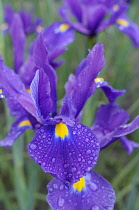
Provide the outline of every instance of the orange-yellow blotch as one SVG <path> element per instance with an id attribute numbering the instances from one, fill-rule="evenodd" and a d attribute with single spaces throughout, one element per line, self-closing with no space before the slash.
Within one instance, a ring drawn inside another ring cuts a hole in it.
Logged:
<path id="1" fill-rule="evenodd" d="M 119 9 L 119 5 L 115 4 L 113 7 L 113 9 L 114 11 L 118 11 Z"/>
<path id="2" fill-rule="evenodd" d="M 94 80 L 97 84 L 97 82 L 101 82 L 105 80 L 102 78 L 98 78 L 100 77 L 94 79 Z"/>
<path id="3" fill-rule="evenodd" d="M 120 18 L 116 20 L 116 23 L 126 27 L 127 26 L 129 25 L 128 21 L 124 19 L 123 19 Z"/>
<path id="4" fill-rule="evenodd" d="M 71 25 L 66 24 L 62 24 L 59 26 L 59 30 L 60 32 L 64 32 L 71 27 L 69 26 Z"/>
<path id="5" fill-rule="evenodd" d="M 2 88 L 1 90 L 0 88 L 0 94 L 4 93 L 3 92 Z"/>
<path id="6" fill-rule="evenodd" d="M 29 125 L 31 125 L 30 121 L 26 120 L 25 120 L 21 122 L 20 122 L 18 126 L 21 127 Z"/>
<path id="7" fill-rule="evenodd" d="M 80 179 L 80 180 L 73 184 L 74 189 L 78 191 L 78 192 L 82 191 L 85 187 L 85 178 L 83 177 L 81 178 Z"/>
<path id="8" fill-rule="evenodd" d="M 26 89 L 27 92 L 31 93 L 31 90 L 30 89 Z"/>
<path id="9" fill-rule="evenodd" d="M 55 131 L 55 135 L 64 139 L 66 135 L 67 137 L 68 134 L 68 129 L 66 125 L 62 123 L 58 123 L 57 125 L 56 123 Z"/>

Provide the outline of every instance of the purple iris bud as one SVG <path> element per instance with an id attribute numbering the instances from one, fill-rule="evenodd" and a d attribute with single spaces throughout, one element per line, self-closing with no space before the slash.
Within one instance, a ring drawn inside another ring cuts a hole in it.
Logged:
<path id="1" fill-rule="evenodd" d="M 52 208 L 53 210 L 57 209 L 58 210 L 66 210 L 64 209 L 73 210 L 80 209 L 84 210 L 88 210 L 92 209 L 93 210 L 114 209 L 115 195 L 115 193 L 112 187 L 108 181 L 107 181 L 101 176 L 95 172 L 91 171 L 88 173 L 77 182 L 68 186 L 64 185 L 65 184 L 61 181 L 57 179 L 53 179 L 47 186 L 48 190 L 48 194 L 46 198 L 49 204 Z"/>
<path id="2" fill-rule="evenodd" d="M 82 33 L 90 36 L 94 36 L 95 35 L 99 32 L 114 24 L 117 25 L 119 30 L 126 34 L 130 38 L 136 48 L 139 44 L 139 26 L 134 23 L 128 18 L 127 19 L 126 10 L 127 10 L 129 6 L 127 2 L 121 1 L 109 1 L 99 0 L 101 1 L 93 0 L 79 0 L 75 2 L 74 0 L 65 0 L 63 5 L 60 9 L 60 15 L 65 21 L 68 24 L 73 28 L 78 31 Z M 70 18 L 69 14 L 73 15 L 76 21 L 73 22 Z"/>
<path id="3" fill-rule="evenodd" d="M 100 107 L 96 114 L 95 120 L 93 125 L 92 128 L 93 131 L 96 135 L 100 142 L 100 148 L 102 149 L 106 147 L 110 144 L 119 139 L 124 147 L 128 153 L 131 153 L 135 147 L 138 147 L 139 149 L 139 143 L 136 143 L 127 139 L 125 136 L 126 135 L 133 132 L 134 131 L 139 128 L 139 116 L 136 117 L 131 123 L 127 124 L 126 124 L 129 120 L 129 116 L 127 112 L 123 109 L 120 109 L 118 104 L 110 103 L 111 104 L 101 105 Z"/>

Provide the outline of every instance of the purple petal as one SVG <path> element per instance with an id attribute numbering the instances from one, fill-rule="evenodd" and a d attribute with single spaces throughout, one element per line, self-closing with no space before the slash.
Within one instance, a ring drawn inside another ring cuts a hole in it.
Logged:
<path id="1" fill-rule="evenodd" d="M 122 125 L 116 130 L 115 131 L 113 135 L 115 136 L 113 137 L 117 137 L 115 138 L 120 137 L 126 135 L 133 132 L 134 131 L 139 128 L 139 115 L 137 116 L 136 117 L 132 122 L 128 124 Z"/>
<path id="2" fill-rule="evenodd" d="M 11 24 L 13 19 L 14 13 L 14 12 L 10 4 L 5 4 L 4 9 L 4 19 L 7 24 L 8 22 L 9 27 Z"/>
<path id="3" fill-rule="evenodd" d="M 18 72 L 20 68 L 24 61 L 24 55 L 26 39 L 23 27 L 22 21 L 19 15 L 17 14 L 15 14 L 13 18 L 13 20 L 11 26 L 10 33 L 12 38 L 14 53 L 14 68 L 16 72 Z"/>
<path id="4" fill-rule="evenodd" d="M 25 89 L 24 85 L 17 74 L 15 74 L 15 72 L 3 64 L 3 60 L 1 59 L 0 59 L 0 70 L 1 68 L 0 75 L 0 83 L 2 86 L 6 91 L 9 95 L 9 97 L 17 102 L 25 109 L 31 114 L 34 116 L 35 116 L 36 109 L 34 105 L 33 101 L 30 95 Z"/>
<path id="5" fill-rule="evenodd" d="M 49 79 L 46 74 L 43 70 L 44 69 L 41 69 L 37 71 L 35 77 L 32 82 L 30 88 L 31 90 L 31 94 L 35 102 L 37 110 L 37 115 L 38 113 L 39 118 L 43 118 L 43 119 L 47 118 L 49 114 L 52 110 L 52 105 L 53 105 L 50 94 L 50 84 Z"/>
<path id="6" fill-rule="evenodd" d="M 32 128 L 31 124 L 28 120 L 28 119 L 24 117 L 21 117 L 17 119 L 11 126 L 11 128 L 8 135 L 4 139 L 0 141 L 0 146 L 7 147 L 11 146 L 21 134 L 25 132 L 25 130 L 30 129 Z"/>
<path id="7" fill-rule="evenodd" d="M 92 129 L 95 134 L 99 140 L 101 149 L 107 146 L 117 140 L 119 136 L 117 138 L 115 134 L 119 131 L 120 127 L 128 121 L 129 119 L 128 113 L 124 110 L 119 108 L 119 105 L 115 104 L 108 104 L 106 105 L 101 105 L 99 109 L 96 114 L 95 121 L 92 127 Z"/>
<path id="8" fill-rule="evenodd" d="M 131 154 L 133 152 L 134 148 L 139 148 L 139 143 L 137 143 L 133 141 L 129 140 L 124 136 L 122 137 L 120 137 L 120 141 L 122 145 L 126 150 L 128 154 Z"/>
<path id="9" fill-rule="evenodd" d="M 48 53 L 45 47 L 44 42 L 43 33 L 42 35 L 41 31 L 36 41 L 34 48 L 33 54 L 35 63 L 38 68 L 42 68 L 45 72 L 49 78 L 51 90 L 51 96 L 53 103 L 53 113 L 56 113 L 56 88 L 57 78 L 56 73 L 53 68 L 49 65 L 48 57 Z"/>
<path id="10" fill-rule="evenodd" d="M 30 85 L 33 79 L 38 68 L 36 67 L 34 63 L 33 58 L 30 54 L 29 56 L 22 66 L 21 67 L 18 73 L 18 74 L 20 77 L 20 78 L 25 85 L 25 86 L 28 90 L 30 87 Z"/>
<path id="11" fill-rule="evenodd" d="M 67 5 L 71 11 L 72 14 L 76 17 L 79 22 L 81 22 L 82 18 L 82 11 L 81 7 L 80 0 L 75 0 L 77 1 L 71 0 L 67 0 L 65 1 Z"/>
<path id="12" fill-rule="evenodd" d="M 124 17 L 122 16 L 117 19 L 116 22 L 119 30 L 126 34 L 126 35 L 130 37 L 131 40 L 135 47 L 139 46 L 139 26 L 133 22 L 131 21 L 124 15 Z"/>
<path id="13" fill-rule="evenodd" d="M 66 46 L 74 41 L 74 32 L 69 25 L 63 22 L 55 22 L 46 28 L 43 32 L 44 42 L 48 48 L 49 53 L 51 53 L 58 49 L 65 48 Z"/>
<path id="14" fill-rule="evenodd" d="M 46 172 L 51 173 L 60 179 L 70 182 L 76 182 L 81 177 L 85 175 L 87 171 L 95 165 L 98 157 L 99 149 L 99 145 L 98 141 L 91 130 L 87 127 L 81 124 L 77 123 L 73 126 L 67 125 L 60 123 L 55 126 L 44 126 L 35 133 L 34 139 L 30 143 L 28 147 L 29 151 L 29 155 L 34 159 L 36 163 L 41 165 L 43 170 Z M 62 127 L 59 131 L 63 133 L 66 125 L 66 132 L 63 136 L 57 134 L 57 126 L 62 125 Z"/>
<path id="15" fill-rule="evenodd" d="M 113 88 L 112 86 L 108 85 L 109 84 L 105 81 L 101 80 L 101 77 L 99 82 L 99 78 L 96 78 L 97 81 L 96 82 L 97 88 L 101 88 L 103 92 L 104 92 L 108 99 L 110 103 L 114 103 L 117 98 L 122 95 L 127 91 L 125 90 L 118 90 Z"/>
<path id="16" fill-rule="evenodd" d="M 97 76 L 101 69 L 105 64 L 104 53 L 104 49 L 102 43 L 98 43 L 100 44 L 96 44 L 92 50 L 89 53 L 86 59 L 86 62 L 84 60 L 83 65 L 80 65 L 80 67 L 84 67 L 83 69 L 79 69 L 78 67 L 78 73 L 79 73 L 76 79 L 76 83 L 72 86 L 70 93 L 67 94 L 67 99 L 68 97 L 70 98 L 69 102 L 71 103 L 74 108 L 72 109 L 76 110 L 76 111 L 73 116 L 77 116 L 83 107 L 89 97 L 94 93 L 96 85 L 95 84 L 94 80 Z M 64 114 L 63 110 L 65 110 L 64 106 L 66 106 L 70 107 L 68 104 L 68 100 L 67 102 L 65 101 L 61 110 L 61 113 Z M 68 114 L 71 115 L 71 113 Z"/>
<path id="17" fill-rule="evenodd" d="M 84 178 L 85 182 L 85 188 L 83 188 L 80 192 L 74 188 L 74 185 L 69 186 L 69 187 L 64 185 L 63 182 L 57 179 L 53 179 L 47 186 L 48 190 L 47 200 L 52 209 L 63 210 L 67 209 L 68 210 L 75 210 L 79 209 L 86 210 L 98 210 L 110 209 L 112 210 L 114 207 L 115 197 L 115 193 L 112 187 L 109 182 L 104 179 L 103 177 L 96 173 L 92 171 L 91 172 L 87 174 Z"/>

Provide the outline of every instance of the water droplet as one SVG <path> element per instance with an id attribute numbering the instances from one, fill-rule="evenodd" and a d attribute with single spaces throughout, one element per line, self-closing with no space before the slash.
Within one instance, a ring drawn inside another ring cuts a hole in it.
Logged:
<path id="1" fill-rule="evenodd" d="M 58 189 L 58 185 L 54 183 L 53 186 L 54 189 Z"/>
<path id="2" fill-rule="evenodd" d="M 63 190 L 64 189 L 64 185 L 61 185 L 60 188 L 60 190 Z"/>
<path id="3" fill-rule="evenodd" d="M 51 188 L 49 188 L 49 192 L 52 192 L 54 190 Z"/>
<path id="4" fill-rule="evenodd" d="M 81 125 L 79 124 L 76 126 L 79 128 L 81 128 Z"/>
<path id="5" fill-rule="evenodd" d="M 78 86 L 81 87 L 81 83 L 79 83 Z"/>
<path id="6" fill-rule="evenodd" d="M 54 158 L 52 158 L 52 162 L 54 163 L 56 159 Z"/>
<path id="7" fill-rule="evenodd" d="M 91 150 L 87 150 L 86 153 L 86 154 L 90 154 L 91 152 Z"/>
<path id="8" fill-rule="evenodd" d="M 99 188 L 98 187 L 94 182 L 90 182 L 90 188 L 94 191 L 95 191 Z"/>
<path id="9" fill-rule="evenodd" d="M 30 144 L 30 149 L 35 150 L 37 146 L 36 144 Z"/>
<path id="10" fill-rule="evenodd" d="M 90 140 L 87 138 L 84 140 L 87 142 Z"/>
<path id="11" fill-rule="evenodd" d="M 73 169 L 72 167 L 72 172 L 75 172 L 76 170 L 75 166 Z"/>
<path id="12" fill-rule="evenodd" d="M 69 164 L 64 164 L 64 168 L 67 168 Z"/>
<path id="13" fill-rule="evenodd" d="M 92 207 L 92 210 L 99 210 L 100 209 L 99 206 L 96 205 Z"/>
<path id="14" fill-rule="evenodd" d="M 58 200 L 58 204 L 61 208 L 62 207 L 64 203 L 64 199 L 60 197 Z"/>
<path id="15" fill-rule="evenodd" d="M 76 133 L 76 131 L 73 131 L 74 136 Z"/>
<path id="16" fill-rule="evenodd" d="M 78 161 L 81 161 L 81 158 L 78 158 Z"/>

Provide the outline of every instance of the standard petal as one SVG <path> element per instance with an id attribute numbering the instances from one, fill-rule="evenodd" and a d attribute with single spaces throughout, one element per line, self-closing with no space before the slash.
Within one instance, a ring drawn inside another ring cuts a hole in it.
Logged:
<path id="1" fill-rule="evenodd" d="M 22 21 L 19 15 L 17 14 L 15 14 L 13 18 L 13 20 L 11 26 L 10 33 L 12 38 L 14 53 L 14 69 L 17 73 L 18 72 L 20 68 L 24 61 L 24 55 L 25 49 L 26 39 L 25 35 Z"/>
<path id="2" fill-rule="evenodd" d="M 96 173 L 92 171 L 89 173 L 84 177 L 81 179 L 85 179 L 83 181 L 80 179 L 82 183 L 81 182 L 78 186 L 78 183 L 69 186 L 69 187 L 64 185 L 63 182 L 57 179 L 53 179 L 47 186 L 48 190 L 48 194 L 46 198 L 49 204 L 52 208 L 54 210 L 81 210 L 79 209 L 86 210 L 105 210 L 114 209 L 115 195 L 115 193 L 112 187 L 109 182 L 104 179 L 103 177 Z"/>
<path id="3" fill-rule="evenodd" d="M 78 69 L 78 75 L 75 82 L 70 91 L 68 91 L 67 95 L 67 99 L 69 96 L 70 100 L 69 100 L 75 108 L 76 111 L 72 117 L 76 117 L 79 113 L 83 107 L 89 97 L 94 93 L 96 86 L 94 79 L 95 79 L 102 68 L 105 64 L 104 51 L 103 45 L 104 44 L 100 43 L 94 46 L 92 50 L 90 50 L 88 55 L 86 59 L 86 63 L 84 60 Z M 66 102 L 62 105 L 70 107 L 70 105 L 67 105 Z M 69 113 L 69 116 L 71 116 L 71 113 Z M 84 67 L 82 70 L 81 67 Z M 63 106 L 62 109 L 64 108 Z"/>
<path id="4" fill-rule="evenodd" d="M 25 130 L 30 129 L 32 128 L 31 124 L 28 120 L 28 119 L 24 117 L 21 117 L 17 119 L 11 126 L 11 128 L 7 136 L 8 137 L 6 137 L 2 140 L 0 142 L 0 146 L 7 147 L 11 146 L 21 134 L 25 132 Z"/>
<path id="5" fill-rule="evenodd" d="M 55 71 L 50 65 L 48 59 L 48 53 L 44 43 L 44 40 L 43 35 L 40 31 L 40 34 L 39 34 L 34 47 L 33 55 L 36 66 L 40 69 L 42 68 L 45 72 L 49 78 L 51 90 L 51 96 L 53 103 L 53 112 L 55 115 L 56 111 L 56 92 L 57 76 Z"/>
<path id="6" fill-rule="evenodd" d="M 32 98 L 34 99 L 34 103 L 36 104 L 37 113 L 38 117 L 44 119 L 48 117 L 50 112 L 52 111 L 52 107 L 53 105 L 50 94 L 51 90 L 50 89 L 50 84 L 49 79 L 43 69 L 41 69 L 37 71 L 35 76 L 32 82 L 30 87 L 31 93 Z"/>
<path id="7" fill-rule="evenodd" d="M 99 149 L 99 145 L 98 141 L 92 131 L 87 127 L 79 123 L 75 123 L 74 127 L 61 123 L 54 126 L 44 126 L 35 133 L 34 139 L 30 143 L 28 147 L 29 151 L 29 155 L 34 159 L 36 163 L 41 165 L 43 170 L 53 174 L 60 179 L 70 182 L 76 182 L 81 177 L 85 175 L 87 171 L 89 171 L 96 163 L 98 157 Z"/>

